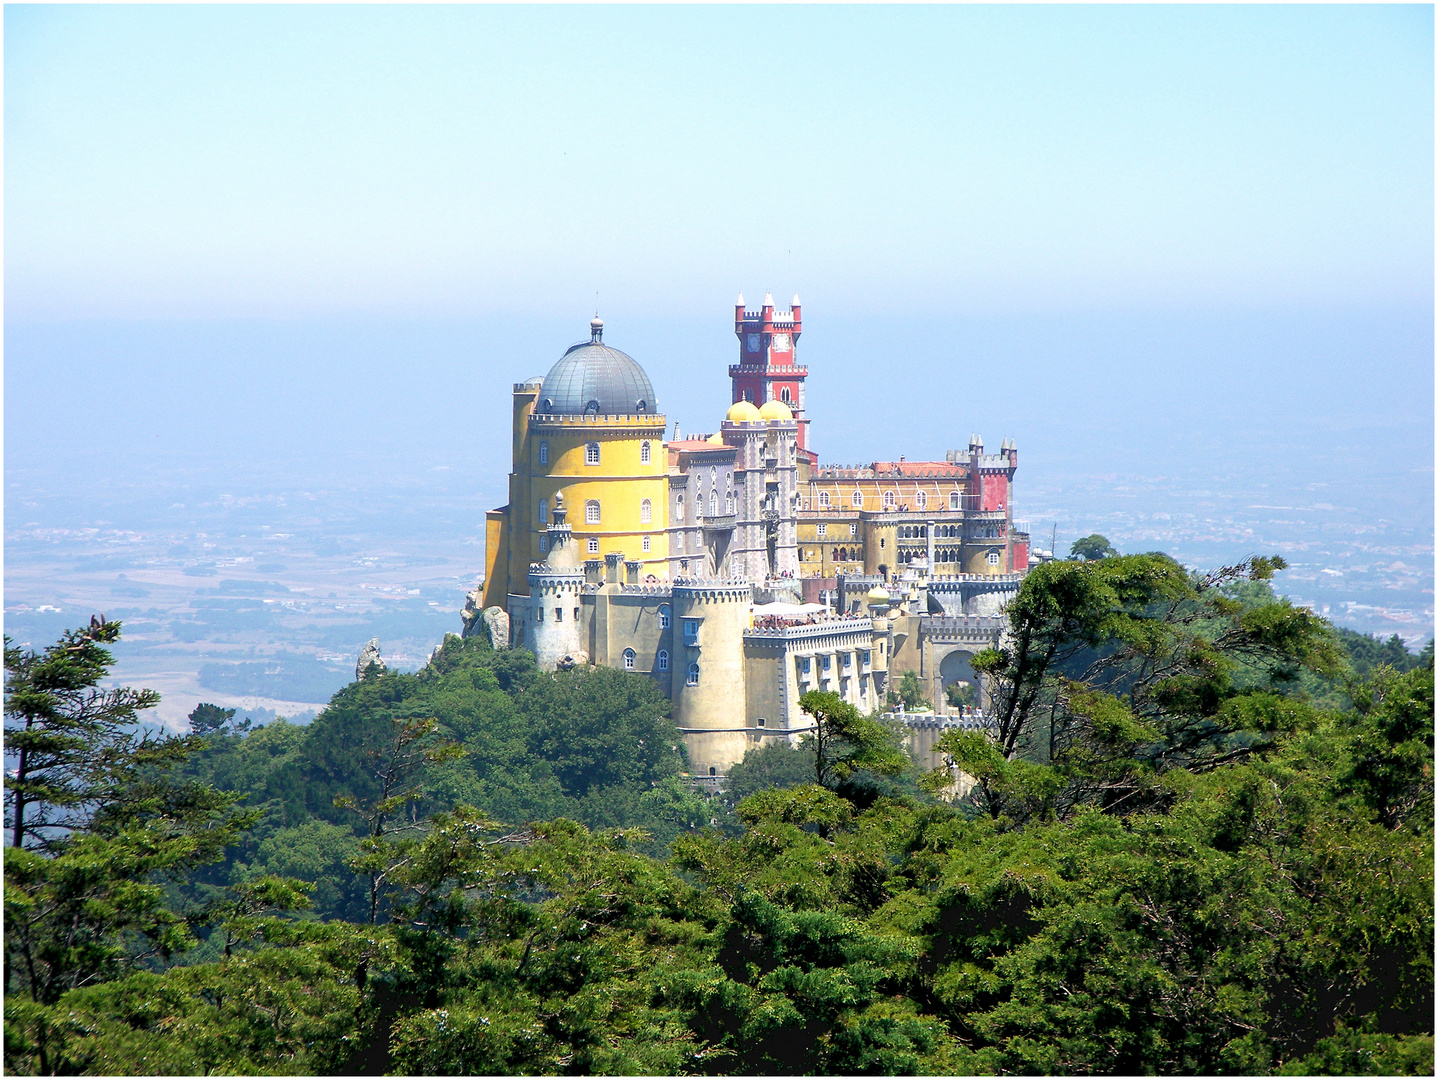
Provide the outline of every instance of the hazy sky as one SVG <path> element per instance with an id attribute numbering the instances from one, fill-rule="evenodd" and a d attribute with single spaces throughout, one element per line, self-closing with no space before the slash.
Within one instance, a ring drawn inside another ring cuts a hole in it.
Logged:
<path id="1" fill-rule="evenodd" d="M 592 306 L 633 318 L 712 318 L 738 291 L 800 292 L 832 313 L 888 308 L 933 314 L 1123 310 L 1430 307 L 1433 295 L 1434 15 L 1431 6 L 640 7 L 114 6 L 5 7 L 5 274 L 7 319 L 417 317 L 585 317 Z"/>

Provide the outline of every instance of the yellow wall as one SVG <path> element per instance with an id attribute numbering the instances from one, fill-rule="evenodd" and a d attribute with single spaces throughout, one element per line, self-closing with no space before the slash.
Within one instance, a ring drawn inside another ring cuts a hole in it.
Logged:
<path id="1" fill-rule="evenodd" d="M 641 562 L 640 576 L 667 577 L 668 541 L 668 487 L 664 416 L 622 418 L 578 417 L 532 423 L 524 447 L 525 461 L 516 463 L 516 475 L 524 475 L 526 516 L 511 516 L 511 541 L 517 561 L 521 554 L 525 564 L 543 559 L 537 544 L 546 529 L 537 512 L 542 499 L 552 511 L 556 493 L 562 493 L 580 559 L 597 558 L 618 550 L 627 560 Z M 586 522 L 585 505 L 592 498 L 600 503 L 601 520 L 597 525 Z M 586 464 L 585 445 L 598 442 L 601 456 L 598 466 Z M 642 499 L 651 503 L 651 521 L 641 521 Z M 649 462 L 643 462 L 641 447 L 646 440 L 650 445 Z M 548 463 L 540 463 L 541 444 L 547 444 Z M 598 539 L 598 552 L 589 552 L 589 539 Z M 650 551 L 643 551 L 643 537 L 650 537 Z"/>

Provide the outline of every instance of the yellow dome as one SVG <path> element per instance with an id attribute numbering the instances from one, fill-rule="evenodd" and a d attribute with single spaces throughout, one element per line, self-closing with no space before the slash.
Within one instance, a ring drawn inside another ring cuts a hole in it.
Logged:
<path id="1" fill-rule="evenodd" d="M 706 441 L 707 443 L 717 445 L 724 445 L 722 435 L 716 432 L 710 436 Z"/>
<path id="2" fill-rule="evenodd" d="M 793 421 L 793 414 L 789 407 L 779 400 L 771 400 L 763 405 L 758 411 L 758 416 L 765 420 Z"/>
<path id="3" fill-rule="evenodd" d="M 748 423 L 762 420 L 761 412 L 750 402 L 746 400 L 740 400 L 731 406 L 726 415 L 726 421 L 740 423 Z"/>
<path id="4" fill-rule="evenodd" d="M 866 595 L 866 599 L 869 605 L 872 606 L 887 604 L 890 599 L 890 595 L 886 589 L 880 584 L 876 584 Z"/>

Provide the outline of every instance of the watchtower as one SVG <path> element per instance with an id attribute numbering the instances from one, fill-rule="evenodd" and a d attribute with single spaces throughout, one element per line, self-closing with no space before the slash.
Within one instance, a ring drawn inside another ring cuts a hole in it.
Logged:
<path id="1" fill-rule="evenodd" d="M 782 401 L 789 408 L 798 424 L 797 442 L 800 452 L 812 466 L 817 463 L 817 456 L 807 446 L 808 420 L 805 407 L 805 381 L 808 369 L 796 363 L 796 348 L 802 329 L 800 300 L 796 293 L 788 311 L 776 310 L 772 295 L 766 292 L 761 308 L 756 311 L 746 310 L 743 295 L 739 296 L 735 306 L 735 331 L 740 347 L 740 363 L 728 367 L 732 385 L 732 402 L 746 400 L 759 407 L 772 400 Z"/>

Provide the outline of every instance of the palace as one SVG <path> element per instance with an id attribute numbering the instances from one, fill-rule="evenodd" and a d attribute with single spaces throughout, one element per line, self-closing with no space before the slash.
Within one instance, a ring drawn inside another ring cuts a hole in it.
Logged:
<path id="1" fill-rule="evenodd" d="M 1018 449 L 1006 439 L 997 455 L 986 454 L 979 435 L 941 461 L 882 461 L 860 466 L 823 465 L 810 445 L 805 399 L 806 368 L 795 359 L 803 321 L 798 297 L 782 312 L 767 294 L 757 312 L 737 301 L 733 320 L 741 357 L 729 370 L 732 404 L 714 433 L 666 440 L 667 423 L 647 374 L 633 358 L 605 343 L 603 320 L 592 319 L 589 340 L 571 346 L 544 377 L 514 384 L 509 504 L 487 513 L 485 579 L 465 606 L 465 634 L 488 633 L 496 647 L 528 647 L 548 669 L 594 663 L 648 674 L 670 699 L 695 773 L 717 777 L 765 738 L 796 738 L 810 727 L 797 702 L 806 690 L 832 690 L 868 713 L 882 708 L 889 681 L 915 671 L 940 714 L 948 712 L 944 688 L 958 680 L 979 688 L 968 658 L 998 641 L 1006 626 L 1001 611 L 1028 567 L 1029 536 L 1014 526 L 1011 495 Z"/>

